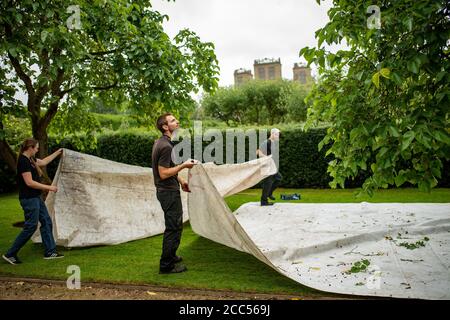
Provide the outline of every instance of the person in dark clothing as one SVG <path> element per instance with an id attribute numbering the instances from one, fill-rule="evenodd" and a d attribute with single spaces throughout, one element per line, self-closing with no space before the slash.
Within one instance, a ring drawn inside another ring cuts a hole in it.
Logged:
<path id="1" fill-rule="evenodd" d="M 176 255 L 181 239 L 182 231 L 182 219 L 183 213 L 180 192 L 180 184 L 183 191 L 190 192 L 188 183 L 177 174 L 182 170 L 188 168 L 192 168 L 197 162 L 194 160 L 189 160 L 179 165 L 174 164 L 172 156 L 173 147 L 172 138 L 174 131 L 179 128 L 179 123 L 175 117 L 169 113 L 165 113 L 158 118 L 157 123 L 157 128 L 162 132 L 162 137 L 155 141 L 152 152 L 152 166 L 154 181 L 157 191 L 157 197 L 164 212 L 165 225 L 165 229 L 163 237 L 162 252 L 160 260 L 160 273 L 177 273 L 187 271 L 186 265 L 180 263 L 183 259 Z"/>
<path id="2" fill-rule="evenodd" d="M 24 211 L 25 221 L 23 229 L 16 239 L 11 248 L 2 256 L 4 260 L 13 265 L 21 263 L 17 255 L 19 251 L 33 235 L 38 226 L 38 222 L 41 222 L 40 232 L 45 250 L 44 255 L 44 259 L 52 259 L 61 258 L 64 256 L 56 251 L 56 246 L 52 231 L 52 222 L 44 202 L 41 197 L 42 190 L 53 192 L 57 192 L 57 187 L 40 183 L 43 170 L 39 167 L 43 167 L 51 162 L 62 153 L 62 149 L 57 150 L 52 154 L 43 159 L 35 159 L 35 156 L 39 149 L 39 143 L 36 139 L 29 138 L 24 141 L 21 146 L 17 163 L 17 181 L 19 189 L 19 201 Z"/>
<path id="3" fill-rule="evenodd" d="M 262 183 L 262 187 L 261 206 L 269 206 L 274 204 L 270 202 L 269 203 L 268 199 L 275 200 L 275 197 L 273 195 L 274 190 L 278 187 L 282 179 L 282 175 L 278 172 L 264 179 Z M 272 128 L 270 138 L 262 142 L 256 154 L 260 157 L 274 155 L 274 154 L 279 155 L 279 148 L 278 150 L 279 142 L 280 130 L 276 128 Z"/>

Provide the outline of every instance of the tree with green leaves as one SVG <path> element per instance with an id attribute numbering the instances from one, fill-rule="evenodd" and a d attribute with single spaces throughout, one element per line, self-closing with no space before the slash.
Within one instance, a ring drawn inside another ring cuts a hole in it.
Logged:
<path id="1" fill-rule="evenodd" d="M 125 102 L 144 117 L 152 119 L 162 110 L 179 111 L 193 104 L 191 93 L 203 88 L 207 93 L 216 89 L 218 81 L 218 64 L 212 43 L 202 42 L 195 33 L 187 29 L 181 30 L 172 41 L 164 31 L 162 24 L 168 17 L 154 10 L 149 0 L 94 0 L 90 1 L 36 0 L 4 0 L 0 4 L 0 154 L 11 168 L 15 167 L 15 155 L 4 134 L 3 125 L 6 115 L 25 114 L 30 118 L 33 136 L 40 141 L 40 157 L 46 156 L 48 147 L 48 129 L 51 122 L 59 117 L 60 128 L 68 133 L 79 131 L 94 124 L 92 118 L 80 108 L 89 104 L 94 97 L 106 102 L 118 104 Z M 24 104 L 17 97 L 17 92 L 25 92 L 26 100 Z M 63 122 L 69 115 L 72 120 L 71 125 Z"/>
<path id="2" fill-rule="evenodd" d="M 329 163 L 328 171 L 333 179 L 331 187 L 345 186 L 345 180 L 354 177 L 362 170 L 369 174 L 362 187 L 370 194 L 378 187 L 401 186 L 407 181 L 423 190 L 429 190 L 437 185 L 443 170 L 443 163 L 450 158 L 449 112 L 450 98 L 450 78 L 449 40 L 450 32 L 449 3 L 445 0 L 423 1 L 398 0 L 394 1 L 382 0 L 377 2 L 379 7 L 372 6 L 374 1 L 352 0 L 333 0 L 333 6 L 328 12 L 330 21 L 316 32 L 318 47 L 301 49 L 300 53 L 308 62 L 316 64 L 319 69 L 319 82 L 308 96 L 312 106 L 309 110 L 309 126 L 320 120 L 332 123 L 319 147 L 329 146 L 327 154 L 333 154 L 336 159 Z M 345 43 L 348 48 L 334 53 L 325 50 L 324 43 L 329 45 Z"/>
<path id="3" fill-rule="evenodd" d="M 233 87 L 223 87 L 220 88 L 212 94 L 204 96 L 202 100 L 202 108 L 207 115 L 220 120 L 226 122 L 229 127 L 232 124 L 241 124 L 246 121 L 244 118 L 247 112 L 247 100 L 242 91 Z"/>
<path id="4" fill-rule="evenodd" d="M 287 101 L 286 99 L 288 94 L 292 93 L 292 82 L 287 80 L 273 80 L 263 81 L 255 80 L 248 82 L 241 87 L 248 99 L 250 108 L 248 110 L 251 114 L 255 114 L 257 116 L 256 121 L 257 124 L 264 123 L 272 124 L 282 122 L 287 112 L 286 105 Z"/>
<path id="5" fill-rule="evenodd" d="M 305 99 L 311 89 L 310 87 L 301 84 L 297 82 L 294 82 L 284 90 L 282 94 L 284 95 L 284 104 L 285 104 L 288 117 L 287 117 L 289 121 L 294 122 L 305 122 L 307 118 L 307 112 L 308 106 L 305 101 Z"/>
<path id="6" fill-rule="evenodd" d="M 296 121 L 299 119 L 295 113 L 302 109 L 306 115 L 304 100 L 307 88 L 291 81 L 283 80 L 271 80 L 267 81 L 253 80 L 238 87 L 229 87 L 221 88 L 214 93 L 206 96 L 201 100 L 202 108 L 207 115 L 225 122 L 229 125 L 232 124 L 270 124 L 279 123 L 285 120 Z"/>

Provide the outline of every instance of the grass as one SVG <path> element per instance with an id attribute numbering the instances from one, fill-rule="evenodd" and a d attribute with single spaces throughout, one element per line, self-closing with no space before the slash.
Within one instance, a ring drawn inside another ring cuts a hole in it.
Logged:
<path id="1" fill-rule="evenodd" d="M 121 129 L 121 128 L 138 127 L 136 120 L 137 119 L 133 119 L 130 115 L 122 114 L 108 114 L 92 113 L 95 117 L 100 123 L 103 128 L 113 130 L 115 131 Z"/>
<path id="2" fill-rule="evenodd" d="M 446 188 L 433 189 L 431 193 L 421 192 L 416 189 L 411 188 L 397 189 L 382 189 L 377 191 L 371 199 L 368 195 L 357 197 L 357 189 L 286 189 L 280 188 L 275 191 L 276 202 L 280 202 L 280 195 L 285 194 L 300 193 L 302 199 L 288 202 L 297 203 L 355 203 L 360 202 L 389 203 L 397 202 L 404 203 L 421 203 L 419 202 L 445 203 L 450 202 L 450 189 Z M 229 206 L 232 211 L 236 210 L 240 206 L 244 203 L 258 201 L 261 193 L 261 189 L 249 189 L 226 199 Z"/>
<path id="3" fill-rule="evenodd" d="M 317 291 L 301 285 L 281 275 L 252 256 L 215 243 L 194 234 L 190 226 L 185 224 L 181 243 L 178 253 L 182 255 L 189 270 L 186 274 L 160 275 L 158 271 L 159 258 L 161 253 L 162 235 L 118 245 L 73 249 L 62 249 L 65 255 L 64 260 L 42 260 L 42 245 L 28 242 L 19 253 L 24 264 L 13 266 L 0 261 L 0 276 L 32 277 L 50 279 L 67 279 L 70 274 L 66 273 L 68 265 L 76 265 L 81 268 L 81 281 L 92 281 L 135 284 L 150 284 L 166 286 L 215 289 L 267 293 L 281 293 L 297 295 L 319 293 Z M 382 190 L 372 198 L 355 198 L 353 190 L 347 190 L 279 189 L 275 195 L 279 200 L 279 193 L 300 193 L 303 200 L 291 202 L 358 202 L 362 201 L 379 202 L 450 202 L 450 189 L 435 189 L 429 194 L 420 192 L 414 189 L 404 189 Z M 23 220 L 23 214 L 16 194 L 0 195 L 0 251 L 2 255 L 10 246 L 19 232 L 19 228 L 13 227 L 14 223 Z M 258 201 L 261 190 L 251 189 L 225 199 L 232 210 L 249 201 Z"/>

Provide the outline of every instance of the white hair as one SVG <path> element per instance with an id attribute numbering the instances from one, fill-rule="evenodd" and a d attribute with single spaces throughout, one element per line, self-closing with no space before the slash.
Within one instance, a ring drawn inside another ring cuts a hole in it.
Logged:
<path id="1" fill-rule="evenodd" d="M 271 134 L 281 133 L 280 132 L 280 130 L 276 128 L 272 128 L 274 129 L 271 129 Z"/>

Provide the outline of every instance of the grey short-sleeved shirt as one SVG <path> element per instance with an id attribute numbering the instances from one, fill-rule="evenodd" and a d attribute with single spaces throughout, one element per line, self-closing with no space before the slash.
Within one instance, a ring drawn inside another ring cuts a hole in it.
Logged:
<path id="1" fill-rule="evenodd" d="M 152 165 L 154 180 L 155 185 L 158 191 L 162 191 L 179 190 L 179 183 L 177 179 L 178 175 L 173 176 L 164 180 L 161 179 L 159 174 L 158 165 L 167 168 L 176 167 L 172 159 L 172 155 L 173 145 L 169 137 L 164 135 L 154 142 L 152 153 Z"/>
<path id="2" fill-rule="evenodd" d="M 263 153 L 268 156 L 269 156 L 275 152 L 276 150 L 274 149 L 278 147 L 278 142 L 274 142 L 270 140 L 269 139 L 264 141 L 260 144 L 259 148 L 261 151 Z M 270 141 L 270 147 L 268 146 L 269 142 Z"/>
<path id="3" fill-rule="evenodd" d="M 269 139 L 264 141 L 260 144 L 259 149 L 262 153 L 268 156 L 272 155 L 276 165 L 277 169 L 279 169 L 279 142 L 278 140 L 274 141 L 272 141 Z"/>

